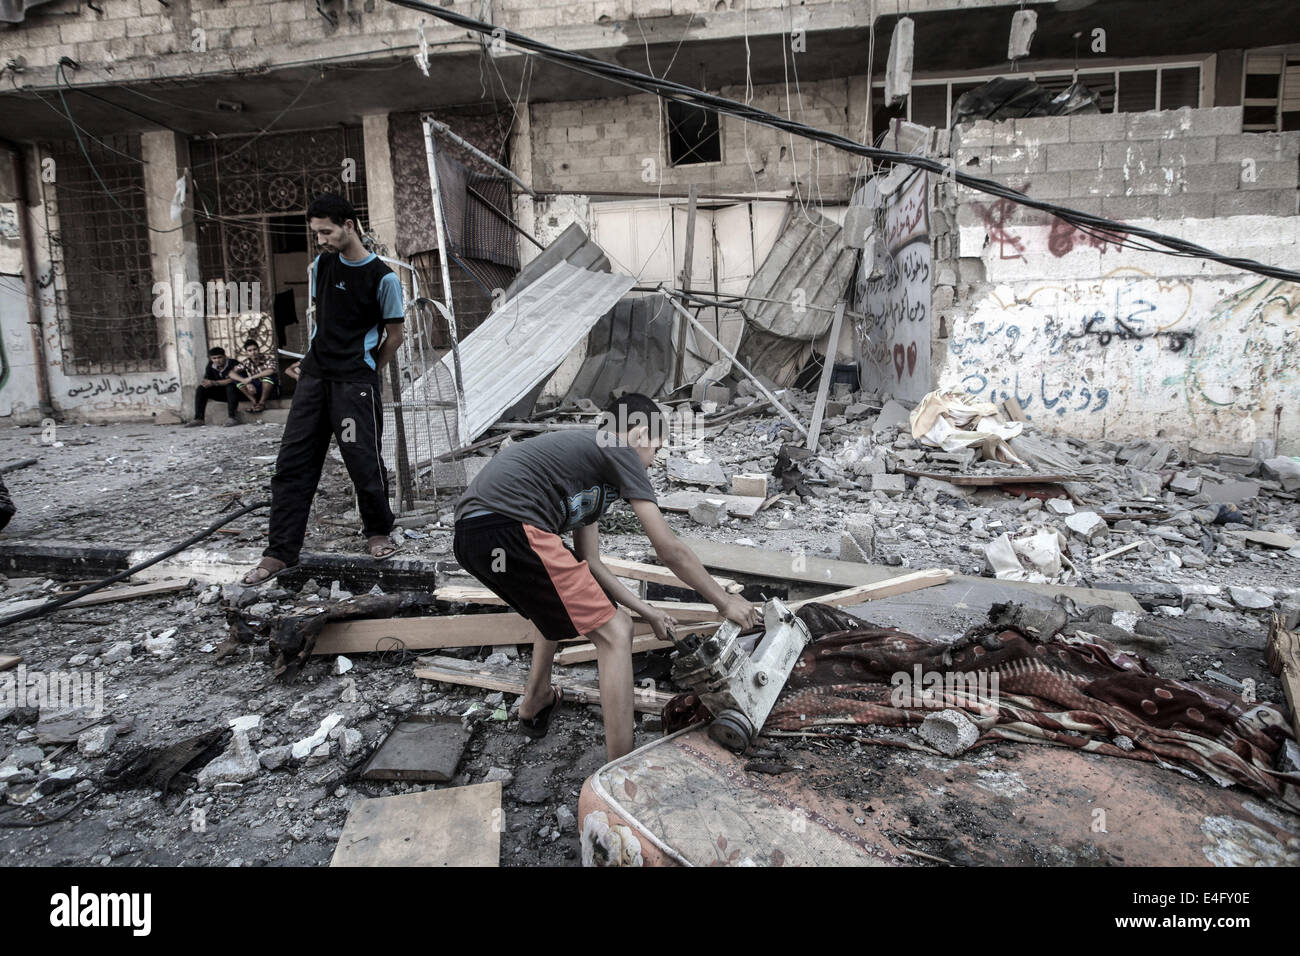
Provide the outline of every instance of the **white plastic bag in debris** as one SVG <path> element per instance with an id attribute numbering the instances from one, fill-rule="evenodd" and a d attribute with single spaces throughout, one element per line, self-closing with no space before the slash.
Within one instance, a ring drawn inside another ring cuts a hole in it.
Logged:
<path id="1" fill-rule="evenodd" d="M 927 394 L 912 412 L 910 418 L 912 436 L 923 444 L 949 451 L 975 446 L 985 458 L 1023 465 L 1024 461 L 1013 452 L 1007 442 L 1021 434 L 1024 423 L 998 421 L 996 405 L 986 402 L 967 402 L 963 396 L 955 392 L 935 391 Z"/>
<path id="2" fill-rule="evenodd" d="M 986 559 L 996 578 L 1037 583 L 1066 583 L 1076 569 L 1066 555 L 1067 544 L 1063 535 L 1054 529 L 1040 528 L 1035 533 L 1012 538 L 1009 533 L 1004 533 L 990 543 L 985 550 Z"/>
<path id="3" fill-rule="evenodd" d="M 876 464 L 875 460 L 877 456 L 876 449 L 870 436 L 860 436 L 846 442 L 834 455 L 835 463 L 845 472 L 860 476 L 868 474 L 875 470 L 883 470 L 883 463 Z"/>

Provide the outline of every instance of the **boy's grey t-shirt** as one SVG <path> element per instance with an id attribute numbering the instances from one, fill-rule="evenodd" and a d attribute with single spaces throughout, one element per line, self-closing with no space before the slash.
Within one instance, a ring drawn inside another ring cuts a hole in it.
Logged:
<path id="1" fill-rule="evenodd" d="M 455 511 L 456 521 L 468 514 L 486 510 L 515 519 L 558 535 L 598 520 L 617 498 L 655 500 L 655 493 L 640 459 L 632 447 L 614 445 L 615 437 L 606 431 L 600 444 L 597 429 L 549 433 L 514 444 L 497 454 L 476 476 L 458 502 Z"/>

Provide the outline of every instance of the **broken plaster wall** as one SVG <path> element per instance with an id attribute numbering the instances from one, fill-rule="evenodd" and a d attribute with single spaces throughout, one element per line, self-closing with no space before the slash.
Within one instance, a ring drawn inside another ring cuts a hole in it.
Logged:
<path id="1" fill-rule="evenodd" d="M 35 201 L 21 218 L 21 226 L 31 230 L 46 364 L 53 407 L 62 418 L 77 421 L 134 420 L 177 421 L 193 401 L 193 387 L 200 376 L 208 348 L 203 317 L 178 314 L 171 296 L 161 296 L 163 315 L 159 316 L 159 352 L 156 369 L 138 372 L 109 371 L 75 374 L 65 370 L 63 331 L 59 310 L 68 308 L 62 262 L 51 256 L 58 249 L 59 213 L 53 185 L 39 182 L 32 172 L 41 168 L 39 155 L 30 151 L 25 159 L 29 175 L 29 194 Z M 183 142 L 167 130 L 141 134 L 150 239 L 151 279 L 168 286 L 198 279 L 197 252 L 191 221 L 179 228 L 170 219 L 170 200 L 180 169 L 187 164 Z M 36 357 L 30 333 L 20 254 L 0 253 L 0 332 L 11 373 L 0 385 L 0 417 L 23 423 L 41 420 L 35 374 Z"/>
<path id="2" fill-rule="evenodd" d="M 1196 259 L 1139 251 L 1079 231 L 1051 217 L 959 186 L 955 193 L 955 232 L 947 256 L 936 254 L 934 384 L 993 402 L 1018 397 L 1029 420 L 1050 432 L 1089 438 L 1161 437 L 1226 452 L 1247 453 L 1255 440 L 1277 438 L 1279 454 L 1300 454 L 1300 287 Z M 1037 197 L 1169 234 L 1217 251 L 1293 269 L 1300 268 L 1300 220 L 1295 211 L 1300 134 L 1240 134 L 1240 107 L 1153 113 L 1041 118 L 961 127 L 954 142 L 959 169 L 1004 182 Z"/>

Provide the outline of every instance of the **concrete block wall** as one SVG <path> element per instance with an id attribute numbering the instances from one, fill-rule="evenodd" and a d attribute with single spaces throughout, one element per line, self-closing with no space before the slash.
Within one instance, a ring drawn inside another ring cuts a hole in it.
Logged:
<path id="1" fill-rule="evenodd" d="M 349 13 L 334 3 L 338 24 L 332 25 L 317 12 L 315 0 L 173 0 L 168 7 L 155 0 L 101 0 L 99 12 L 78 0 L 58 0 L 29 10 L 23 22 L 0 32 L 0 63 L 16 55 L 26 60 L 25 81 L 37 87 L 53 85 L 55 64 L 66 55 L 108 81 L 196 75 L 301 61 L 307 55 L 327 58 L 365 55 L 416 44 L 416 28 L 423 20 L 426 38 L 433 44 L 464 40 L 468 50 L 478 43 L 464 31 L 432 17 L 377 0 L 369 8 L 354 0 Z M 789 30 L 792 20 L 785 0 L 663 0 L 495 0 L 495 23 L 569 49 L 597 49 L 641 44 L 644 30 L 627 28 L 627 18 L 683 17 L 683 22 L 662 22 L 662 32 L 650 27 L 651 42 L 677 42 L 690 24 L 691 37 L 707 38 Z M 803 0 L 796 16 L 811 29 L 834 29 L 867 22 L 872 0 Z M 477 16 L 477 4 L 460 4 L 459 12 Z M 434 46 L 433 57 L 448 48 Z M 82 82 L 95 73 L 81 73 Z"/>
<path id="2" fill-rule="evenodd" d="M 933 384 L 992 402 L 1017 397 L 1035 428 L 1085 438 L 1162 437 L 1245 454 L 1256 438 L 1277 436 L 1284 454 L 1300 454 L 1300 296 L 1296 286 L 1207 261 L 1141 251 L 1079 231 L 1052 216 L 968 189 L 938 186 L 935 223 Z M 1239 107 L 1157 113 L 1053 117 L 963 126 L 953 140 L 958 169 L 1025 190 L 1026 194 L 1176 236 L 1225 254 L 1291 268 L 1300 264 L 1300 217 L 1297 206 L 1300 133 L 1241 134 Z M 954 213 L 953 242 L 941 252 L 943 226 Z"/>
<path id="3" fill-rule="evenodd" d="M 857 166 L 846 153 L 727 117 L 721 118 L 721 162 L 673 167 L 668 166 L 666 124 L 657 98 L 647 95 L 598 100 L 532 104 L 530 111 L 534 187 L 541 190 L 636 191 L 700 184 L 704 192 L 788 191 L 796 179 L 806 192 L 815 184 L 827 199 L 848 197 L 850 176 Z M 793 116 L 804 123 L 853 137 L 848 80 L 836 80 L 802 85 L 802 109 L 795 107 Z M 755 87 L 751 101 L 756 107 L 786 115 L 784 86 Z M 719 95 L 744 100 L 746 92 L 740 88 L 723 88 Z"/>
<path id="4" fill-rule="evenodd" d="M 960 127 L 953 136 L 958 170 L 1020 189 L 1030 196 L 1121 221 L 1141 219 L 1178 220 L 1243 215 L 1295 216 L 1300 178 L 1300 132 L 1272 134 L 1241 133 L 1241 107 L 1124 114 L 1099 114 L 1024 119 L 1001 122 L 982 121 Z M 965 188 L 959 190 L 959 224 L 972 224 L 987 208 L 987 197 Z M 1043 213 L 1022 207 L 1003 209 L 1006 224 L 1026 224 L 1045 221 Z"/>

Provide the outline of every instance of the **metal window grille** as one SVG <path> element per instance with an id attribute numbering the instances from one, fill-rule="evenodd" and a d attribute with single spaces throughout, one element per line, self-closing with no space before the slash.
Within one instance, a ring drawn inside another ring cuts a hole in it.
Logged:
<path id="1" fill-rule="evenodd" d="M 45 199 L 50 208 L 50 241 L 64 368 L 76 374 L 149 371 L 165 369 L 158 319 L 153 310 L 153 279 L 139 135 L 123 135 L 52 143 L 42 146 L 42 154 L 53 160 L 54 182 L 45 186 Z"/>

